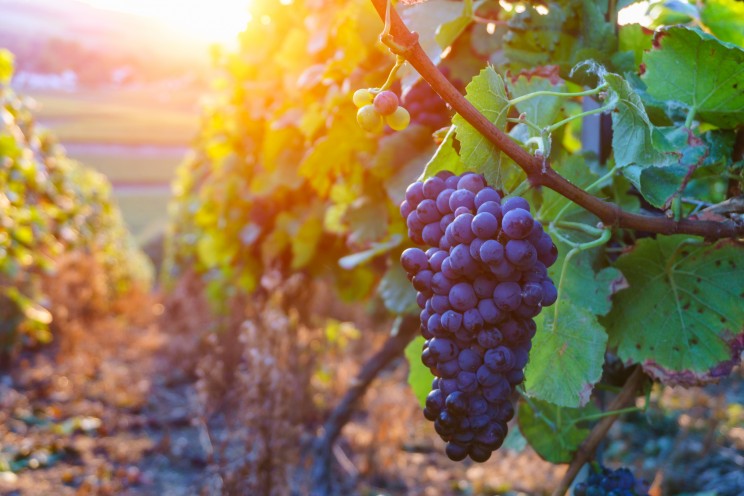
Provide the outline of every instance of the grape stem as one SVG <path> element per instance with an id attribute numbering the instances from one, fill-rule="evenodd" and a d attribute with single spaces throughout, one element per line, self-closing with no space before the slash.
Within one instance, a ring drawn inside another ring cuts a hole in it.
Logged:
<path id="1" fill-rule="evenodd" d="M 509 100 L 508 104 L 512 106 L 536 97 L 547 96 L 563 97 L 568 98 L 585 96 L 598 94 L 609 86 L 605 83 L 596 88 L 580 92 L 575 92 L 571 93 L 567 92 L 559 92 L 543 90 L 530 93 Z"/>
<path id="2" fill-rule="evenodd" d="M 404 57 L 397 55 L 395 64 L 392 68 L 383 86 L 378 89 L 372 90 L 373 93 L 378 93 L 384 91 L 388 89 L 392 86 L 395 81 L 397 73 L 400 68 L 406 61 Z"/>
<path id="3" fill-rule="evenodd" d="M 609 406 L 608 410 L 614 412 L 610 415 L 605 417 L 595 425 L 589 435 L 577 450 L 566 472 L 552 496 L 561 496 L 565 495 L 583 465 L 591 459 L 597 447 L 618 417 L 620 412 L 635 399 L 636 393 L 645 381 L 645 375 L 640 367 L 637 367 L 627 380 L 622 389 Z"/>
<path id="4" fill-rule="evenodd" d="M 596 197 L 577 187 L 544 163 L 545 157 L 534 156 L 520 146 L 482 114 L 445 78 L 418 42 L 418 35 L 408 29 L 395 8 L 389 5 L 389 0 L 371 0 L 380 17 L 389 19 L 387 33 L 383 40 L 396 54 L 402 55 L 449 105 L 487 139 L 523 169 L 533 184 L 548 187 L 594 214 L 607 226 L 664 234 L 687 234 L 701 236 L 709 240 L 744 236 L 744 224 L 739 224 L 731 220 L 718 221 L 689 219 L 674 220 L 661 215 L 637 214 L 625 211 L 619 206 Z"/>

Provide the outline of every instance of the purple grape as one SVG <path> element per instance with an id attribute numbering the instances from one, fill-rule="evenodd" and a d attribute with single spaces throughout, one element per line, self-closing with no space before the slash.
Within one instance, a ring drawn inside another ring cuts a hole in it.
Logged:
<path id="1" fill-rule="evenodd" d="M 406 199 L 400 205 L 400 213 L 402 218 L 406 219 L 410 213 L 414 210 Z"/>
<path id="2" fill-rule="evenodd" d="M 475 197 L 474 193 L 468 190 L 458 189 L 453 192 L 449 199 L 449 204 L 451 211 L 455 211 L 459 207 L 465 207 L 470 210 L 474 210 L 474 201 Z"/>
<path id="3" fill-rule="evenodd" d="M 422 238 L 427 245 L 435 247 L 439 245 L 443 234 L 438 222 L 432 222 L 424 227 L 422 231 Z"/>
<path id="4" fill-rule="evenodd" d="M 502 211 L 504 215 L 508 212 L 514 209 L 519 208 L 523 209 L 529 212 L 530 208 L 529 203 L 524 198 L 520 197 L 512 197 L 502 202 Z"/>
<path id="5" fill-rule="evenodd" d="M 556 302 L 558 295 L 557 290 L 555 286 L 552 281 L 548 279 L 542 283 L 542 295 L 543 293 L 542 303 L 543 307 L 552 305 Z"/>
<path id="6" fill-rule="evenodd" d="M 469 246 L 465 244 L 459 244 L 451 250 L 449 259 L 453 270 L 462 274 L 474 261 L 470 254 Z"/>
<path id="7" fill-rule="evenodd" d="M 457 332 L 462 324 L 463 316 L 459 313 L 453 310 L 448 310 L 443 313 L 441 317 L 441 321 L 443 328 L 452 333 Z"/>
<path id="8" fill-rule="evenodd" d="M 535 306 L 541 303 L 543 296 L 543 292 L 542 285 L 534 282 L 530 282 L 523 285 L 522 290 L 522 301 L 526 304 L 531 306 Z"/>
<path id="9" fill-rule="evenodd" d="M 429 341 L 429 348 L 438 361 L 448 361 L 456 357 L 459 351 L 457 347 L 453 341 L 449 339 L 438 338 L 434 338 Z"/>
<path id="10" fill-rule="evenodd" d="M 521 208 L 516 208 L 505 213 L 502 222 L 502 231 L 508 236 L 513 239 L 525 239 L 530 233 L 534 224 L 534 220 L 529 212 Z"/>
<path id="11" fill-rule="evenodd" d="M 482 359 L 480 355 L 476 352 L 471 349 L 462 349 L 458 358 L 460 367 L 463 371 L 476 372 L 478 368 L 482 365 Z"/>
<path id="12" fill-rule="evenodd" d="M 504 312 L 498 308 L 491 297 L 490 298 L 480 300 L 477 307 L 479 312 L 485 323 L 490 324 L 496 324 L 502 321 L 506 316 Z"/>
<path id="13" fill-rule="evenodd" d="M 453 213 L 448 213 L 443 216 L 439 224 L 442 231 L 443 232 L 445 232 L 447 227 L 451 224 L 455 217 Z"/>
<path id="14" fill-rule="evenodd" d="M 490 265 L 502 262 L 504 258 L 504 249 L 502 244 L 495 240 L 491 239 L 486 241 L 481 245 L 480 252 L 480 258 L 483 263 Z"/>
<path id="15" fill-rule="evenodd" d="M 471 173 L 462 176 L 458 182 L 457 186 L 459 190 L 467 190 L 473 193 L 474 195 L 481 191 L 486 185 L 485 181 L 482 175 Z"/>
<path id="16" fill-rule="evenodd" d="M 416 274 L 421 271 L 428 268 L 429 264 L 428 259 L 423 251 L 417 248 L 408 248 L 401 253 L 401 263 L 405 271 L 410 274 Z"/>
<path id="17" fill-rule="evenodd" d="M 423 188 L 423 183 L 419 182 L 414 182 L 406 189 L 405 198 L 413 208 L 417 207 L 420 202 L 424 199 Z"/>
<path id="18" fill-rule="evenodd" d="M 454 190 L 458 189 L 457 188 L 457 183 L 459 182 L 460 176 L 453 175 L 445 179 L 445 184 L 446 188 Z"/>
<path id="19" fill-rule="evenodd" d="M 450 257 L 446 257 L 443 261 L 441 267 L 441 271 L 448 279 L 452 280 L 456 280 L 459 276 L 457 272 L 453 269 L 451 264 Z"/>
<path id="20" fill-rule="evenodd" d="M 459 206 L 454 212 L 454 215 L 456 219 L 459 215 L 472 214 L 471 210 L 464 206 Z"/>
<path id="21" fill-rule="evenodd" d="M 441 192 L 445 189 L 445 185 L 444 180 L 438 177 L 431 177 L 424 182 L 422 188 L 424 197 L 429 199 L 436 200 Z"/>
<path id="22" fill-rule="evenodd" d="M 453 286 L 449 294 L 449 298 L 452 308 L 458 311 L 463 312 L 475 307 L 478 301 L 478 299 L 471 285 L 467 283 L 458 283 Z"/>
<path id="23" fill-rule="evenodd" d="M 452 194 L 456 190 L 450 189 L 446 189 L 439 193 L 436 199 L 436 205 L 439 212 L 443 215 L 453 212 L 449 205 L 449 201 Z"/>
<path id="24" fill-rule="evenodd" d="M 448 296 L 453 284 L 453 281 L 445 276 L 443 272 L 436 272 L 433 276 L 431 282 L 431 288 L 432 292 L 436 295 L 444 295 Z"/>
<path id="25" fill-rule="evenodd" d="M 493 291 L 498 283 L 493 277 L 487 274 L 483 274 L 475 278 L 472 284 L 475 292 L 479 299 L 488 298 L 493 296 Z"/>
<path id="26" fill-rule="evenodd" d="M 499 375 L 498 380 L 495 384 L 483 388 L 483 397 L 490 403 L 494 403 L 510 399 L 509 398 L 511 393 L 511 386 L 505 376 Z"/>
<path id="27" fill-rule="evenodd" d="M 438 362 L 436 367 L 441 377 L 446 378 L 457 378 L 460 372 L 460 368 L 458 362 L 456 358 L 455 358 L 445 362 Z"/>
<path id="28" fill-rule="evenodd" d="M 493 240 L 499 229 L 499 224 L 497 219 L 491 214 L 487 212 L 482 212 L 474 216 L 472 221 L 471 228 L 474 234 L 479 238 L 483 240 Z"/>
<path id="29" fill-rule="evenodd" d="M 425 307 L 427 298 L 425 294 L 418 292 L 417 295 L 416 301 L 419 308 L 424 309 Z"/>
<path id="30" fill-rule="evenodd" d="M 471 309 L 466 311 L 463 315 L 463 325 L 466 330 L 472 333 L 477 333 L 483 328 L 484 322 L 483 318 L 475 307 Z"/>
<path id="31" fill-rule="evenodd" d="M 510 349 L 504 346 L 500 346 L 488 350 L 484 356 L 484 364 L 489 368 L 495 372 L 505 372 L 513 368 L 515 364 L 515 358 Z"/>
<path id="32" fill-rule="evenodd" d="M 444 407 L 445 401 L 445 397 L 439 389 L 433 389 L 427 396 L 425 404 L 426 404 L 426 407 L 433 411 L 440 412 Z"/>
<path id="33" fill-rule="evenodd" d="M 521 303 L 521 287 L 516 282 L 503 282 L 498 284 L 494 290 L 493 297 L 495 303 L 498 308 L 505 311 L 512 311 L 519 307 Z"/>
<path id="34" fill-rule="evenodd" d="M 491 201 L 500 204 L 501 200 L 501 196 L 497 191 L 490 187 L 485 187 L 476 194 L 475 201 L 475 206 L 477 209 L 486 202 Z"/>
<path id="35" fill-rule="evenodd" d="M 477 379 L 479 383 L 485 388 L 494 386 L 505 379 L 501 375 L 494 372 L 489 368 L 485 365 L 481 365 L 476 372 Z"/>
<path id="36" fill-rule="evenodd" d="M 432 255 L 428 257 L 429 259 L 429 269 L 436 273 L 440 271 L 442 262 L 448 255 L 448 252 L 441 250 L 436 250 Z"/>
<path id="37" fill-rule="evenodd" d="M 493 215 L 496 219 L 500 221 L 503 216 L 502 209 L 500 204 L 494 201 L 486 201 L 477 208 L 477 213 L 489 213 Z"/>
<path id="38" fill-rule="evenodd" d="M 433 276 L 433 272 L 429 270 L 422 270 L 415 275 L 412 280 L 413 285 L 416 290 L 426 294 L 431 292 L 431 284 Z"/>
<path id="39" fill-rule="evenodd" d="M 514 266 L 507 261 L 503 260 L 499 263 L 495 263 L 490 265 L 490 269 L 492 274 L 500 281 L 505 282 L 514 282 L 518 281 L 521 275 L 514 267 Z"/>
<path id="40" fill-rule="evenodd" d="M 455 242 L 463 244 L 470 243 L 475 237 L 471 227 L 474 217 L 471 213 L 466 213 L 456 217 L 451 225 L 452 227 L 452 237 Z"/>
<path id="41" fill-rule="evenodd" d="M 509 240 L 505 247 L 505 256 L 508 261 L 520 269 L 524 270 L 533 266 L 537 261 L 537 253 L 533 245 L 525 240 Z"/>
<path id="42" fill-rule="evenodd" d="M 484 242 L 484 240 L 477 238 L 470 242 L 469 247 L 469 251 L 472 258 L 477 261 L 481 261 L 480 258 L 480 248 Z"/>
<path id="43" fill-rule="evenodd" d="M 419 203 L 416 209 L 416 212 L 418 215 L 419 220 L 425 224 L 427 224 L 440 221 L 442 215 L 438 210 L 435 201 L 431 199 L 425 199 Z"/>
<path id="44" fill-rule="evenodd" d="M 449 300 L 447 295 L 434 294 L 430 299 L 432 310 L 438 314 L 442 314 L 451 308 L 449 304 Z"/>

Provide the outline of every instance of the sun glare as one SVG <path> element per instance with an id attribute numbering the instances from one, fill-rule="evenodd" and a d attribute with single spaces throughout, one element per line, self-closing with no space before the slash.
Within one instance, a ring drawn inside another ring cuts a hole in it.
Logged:
<path id="1" fill-rule="evenodd" d="M 244 29 L 251 18 L 249 8 L 251 0 L 88 0 L 82 0 L 95 7 L 131 13 L 157 19 L 191 36 L 210 42 L 229 43 L 235 40 L 238 33 Z"/>

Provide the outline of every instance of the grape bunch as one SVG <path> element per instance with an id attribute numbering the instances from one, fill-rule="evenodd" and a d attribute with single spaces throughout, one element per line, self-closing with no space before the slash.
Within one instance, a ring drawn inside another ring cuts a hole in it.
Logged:
<path id="1" fill-rule="evenodd" d="M 579 484 L 575 487 L 573 492 L 574 496 L 648 496 L 648 485 L 643 481 L 637 480 L 629 469 L 625 468 L 621 468 L 614 471 L 602 466 L 599 471 L 592 469 L 592 471 L 585 481 Z"/>
<path id="2" fill-rule="evenodd" d="M 409 186 L 400 210 L 407 223 L 409 237 L 414 243 L 428 245 L 430 249 L 408 248 L 401 254 L 401 262 L 417 292 L 417 302 L 420 308 L 421 331 L 425 339 L 421 360 L 436 377 L 426 401 L 424 416 L 434 423 L 435 430 L 447 444 L 446 453 L 453 460 L 459 461 L 468 456 L 474 461 L 483 462 L 502 444 L 507 432 L 507 423 L 515 414 L 511 400 L 514 387 L 524 380 L 523 370 L 527 361 L 536 326 L 532 318 L 557 299 L 557 291 L 546 271 L 557 259 L 557 248 L 539 223 L 533 219 L 528 202 L 519 196 L 502 201 L 499 192 L 487 186 L 483 176 L 472 173 L 457 176 L 449 172 L 440 172 L 436 176 Z"/>
<path id="3" fill-rule="evenodd" d="M 393 92 L 388 90 L 380 91 L 375 94 L 368 89 L 358 89 L 353 96 L 353 102 L 358 108 L 357 117 L 357 121 L 361 128 L 367 131 L 376 133 L 382 131 L 385 123 L 392 129 L 398 131 L 405 129 L 410 124 L 410 115 L 408 111 L 399 105 L 399 97 Z"/>

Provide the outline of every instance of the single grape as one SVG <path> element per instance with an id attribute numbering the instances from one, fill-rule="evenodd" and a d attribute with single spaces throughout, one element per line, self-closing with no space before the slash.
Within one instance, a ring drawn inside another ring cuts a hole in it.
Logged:
<path id="1" fill-rule="evenodd" d="M 493 296 L 494 302 L 498 308 L 507 311 L 512 311 L 519 307 L 521 303 L 521 287 L 516 282 L 503 282 L 498 284 L 494 291 Z"/>
<path id="2" fill-rule="evenodd" d="M 464 214 L 457 216 L 452 223 L 452 237 L 455 242 L 462 244 L 470 243 L 475 237 L 475 235 L 471 227 L 474 217 L 471 213 L 465 213 Z"/>
<path id="3" fill-rule="evenodd" d="M 483 240 L 489 240 L 495 237 L 499 228 L 498 220 L 491 213 L 483 212 L 474 216 L 472 221 L 471 228 L 474 234 L 479 238 Z"/>
<path id="4" fill-rule="evenodd" d="M 520 269 L 523 270 L 530 268 L 537 262 L 537 252 L 532 244 L 525 240 L 509 240 L 505 247 L 505 256 L 508 261 Z"/>
<path id="5" fill-rule="evenodd" d="M 393 130 L 400 131 L 408 127 L 410 120 L 410 114 L 404 107 L 398 107 L 392 114 L 385 116 L 385 121 Z"/>
<path id="6" fill-rule="evenodd" d="M 383 126 L 383 120 L 381 115 L 375 110 L 374 105 L 369 104 L 360 108 L 357 113 L 357 121 L 361 128 L 366 131 L 376 133 L 382 130 Z"/>
<path id="7" fill-rule="evenodd" d="M 452 308 L 458 311 L 463 312 L 475 307 L 478 301 L 478 299 L 471 285 L 463 282 L 455 284 L 450 291 L 449 298 Z"/>
<path id="8" fill-rule="evenodd" d="M 471 191 L 474 195 L 480 192 L 485 186 L 485 180 L 482 175 L 477 174 L 473 173 L 465 173 L 460 179 L 457 186 L 459 190 L 467 190 Z"/>
<path id="9" fill-rule="evenodd" d="M 485 202 L 492 201 L 500 205 L 501 197 L 497 191 L 490 187 L 486 187 L 477 192 L 475 199 L 475 206 L 478 210 Z"/>
<path id="10" fill-rule="evenodd" d="M 520 197 L 512 197 L 502 202 L 502 211 L 504 215 L 508 212 L 514 209 L 519 208 L 523 209 L 529 212 L 530 208 L 529 203 L 524 198 Z"/>
<path id="11" fill-rule="evenodd" d="M 502 220 L 502 231 L 508 236 L 513 239 L 525 239 L 529 234 L 533 227 L 534 221 L 531 214 L 527 210 L 520 208 L 516 208 L 505 213 Z"/>
<path id="12" fill-rule="evenodd" d="M 372 104 L 374 96 L 368 89 L 359 89 L 354 92 L 353 97 L 353 102 L 355 106 L 359 108 Z"/>
<path id="13" fill-rule="evenodd" d="M 445 189 L 444 179 L 435 176 L 427 179 L 423 184 L 423 191 L 425 198 L 431 199 L 437 201 L 439 196 Z"/>
<path id="14" fill-rule="evenodd" d="M 410 274 L 416 274 L 428 267 L 429 261 L 425 254 L 421 249 L 415 248 L 408 248 L 401 253 L 401 263 L 404 269 Z"/>
<path id="15" fill-rule="evenodd" d="M 492 240 L 486 240 L 481 246 L 479 251 L 480 253 L 480 258 L 483 263 L 490 265 L 502 262 L 503 261 L 504 251 L 503 246 L 498 241 L 490 239 Z"/>
<path id="16" fill-rule="evenodd" d="M 417 207 L 420 202 L 424 200 L 423 187 L 423 183 L 417 181 L 408 186 L 406 190 L 405 197 L 413 209 Z"/>
<path id="17" fill-rule="evenodd" d="M 449 199 L 449 204 L 450 208 L 453 212 L 459 207 L 465 207 L 469 210 L 474 210 L 475 205 L 474 203 L 475 197 L 474 193 L 468 190 L 462 189 L 456 189 L 451 195 Z"/>
<path id="18" fill-rule="evenodd" d="M 373 102 L 375 110 L 382 116 L 387 116 L 393 114 L 399 106 L 399 101 L 398 97 L 393 91 L 385 90 L 377 94 L 374 98 Z"/>

